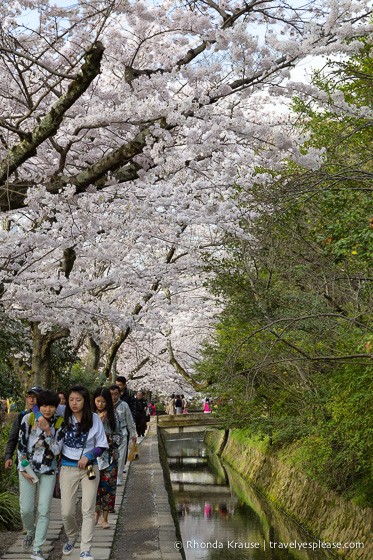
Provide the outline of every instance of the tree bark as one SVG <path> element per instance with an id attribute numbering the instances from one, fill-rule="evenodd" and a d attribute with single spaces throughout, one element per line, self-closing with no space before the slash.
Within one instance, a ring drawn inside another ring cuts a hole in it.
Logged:
<path id="1" fill-rule="evenodd" d="M 147 356 L 131 371 L 127 378 L 127 382 L 129 380 L 133 380 L 142 379 L 146 375 L 135 377 L 138 372 L 149 362 L 150 358 L 150 356 Z"/>
<path id="2" fill-rule="evenodd" d="M 69 331 L 67 328 L 54 332 L 49 332 L 45 334 L 42 334 L 39 327 L 40 322 L 30 322 L 32 333 L 33 350 L 32 355 L 32 371 L 35 376 L 35 383 L 42 386 L 44 388 L 50 389 L 52 381 L 51 368 L 51 347 L 54 342 L 62 338 L 69 336 Z"/>
<path id="3" fill-rule="evenodd" d="M 47 336 L 42 334 L 39 328 L 39 322 L 31 323 L 33 348 L 32 361 L 32 370 L 35 376 L 35 380 L 36 384 L 40 385 L 44 388 L 50 388 L 51 380 L 51 344 Z"/>
<path id="4" fill-rule="evenodd" d="M 109 378 L 114 359 L 116 358 L 118 350 L 122 344 L 128 337 L 131 331 L 132 330 L 128 327 L 125 331 L 121 331 L 121 332 L 116 339 L 110 348 L 105 365 L 103 369 L 103 374 L 108 378 Z"/>
<path id="5" fill-rule="evenodd" d="M 131 161 L 133 157 L 142 153 L 146 145 L 147 136 L 150 136 L 150 130 L 147 128 L 139 133 L 130 141 L 102 157 L 101 159 L 74 176 L 62 176 L 57 179 L 52 181 L 47 190 L 52 193 L 56 193 L 68 184 L 76 185 L 76 192 L 80 193 L 85 192 L 87 187 L 107 175 L 109 171 L 113 172 L 121 168 Z M 127 171 L 128 175 L 131 179 L 136 178 L 138 169 L 132 164 Z M 122 178 L 126 176 L 126 171 L 122 170 Z"/>
<path id="6" fill-rule="evenodd" d="M 114 358 L 112 365 L 111 372 L 111 378 L 112 384 L 114 384 L 116 383 L 117 373 L 117 354 Z"/>
<path id="7" fill-rule="evenodd" d="M 100 347 L 92 337 L 88 337 L 88 354 L 85 372 L 87 373 L 98 370 L 101 355 L 101 351 Z"/>

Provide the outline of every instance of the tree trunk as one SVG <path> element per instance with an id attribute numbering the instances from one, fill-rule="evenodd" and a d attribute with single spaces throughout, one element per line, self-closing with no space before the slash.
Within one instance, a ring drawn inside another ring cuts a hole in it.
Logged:
<path id="1" fill-rule="evenodd" d="M 117 355 L 116 355 L 113 361 L 111 369 L 111 380 L 112 384 L 114 384 L 116 383 L 117 373 Z"/>
<path id="2" fill-rule="evenodd" d="M 46 334 L 42 334 L 39 328 L 39 322 L 31 322 L 33 346 L 32 365 L 32 370 L 35 375 L 35 383 L 42 386 L 44 388 L 51 388 L 51 341 L 50 337 Z"/>
<path id="3" fill-rule="evenodd" d="M 127 327 L 126 331 L 121 331 L 117 338 L 112 345 L 108 353 L 107 359 L 105 365 L 103 369 L 103 374 L 107 377 L 105 378 L 109 378 L 114 359 L 116 358 L 118 350 L 122 344 L 127 338 L 131 331 L 131 327 Z"/>
<path id="4" fill-rule="evenodd" d="M 88 353 L 86 367 L 85 371 L 87 373 L 98 370 L 99 363 L 101 354 L 101 350 L 100 347 L 92 337 L 88 337 Z"/>
<path id="5" fill-rule="evenodd" d="M 52 388 L 51 357 L 51 347 L 54 342 L 58 340 L 69 336 L 69 329 L 63 328 L 58 331 L 42 334 L 39 327 L 40 322 L 31 322 L 30 325 L 32 332 L 33 349 L 32 362 L 32 371 L 35 376 L 35 383 L 42 386 L 44 389 L 48 389 Z"/>

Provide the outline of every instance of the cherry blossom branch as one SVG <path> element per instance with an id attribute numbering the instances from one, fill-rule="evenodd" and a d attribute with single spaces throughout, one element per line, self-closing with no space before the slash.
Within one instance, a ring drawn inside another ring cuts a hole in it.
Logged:
<path id="1" fill-rule="evenodd" d="M 23 58 L 37 65 L 46 70 L 51 74 L 65 79 L 73 80 L 77 80 L 78 76 L 77 74 L 68 74 L 55 70 L 51 67 L 45 64 L 39 60 L 23 52 L 20 52 L 13 49 L 7 48 L 3 46 L 0 46 L 0 51 L 5 53 L 12 54 L 19 58 Z"/>
<path id="2" fill-rule="evenodd" d="M 132 329 L 129 325 L 125 330 L 120 332 L 120 333 L 110 348 L 104 368 L 102 373 L 107 377 L 109 377 L 113 362 L 120 348 L 132 331 Z M 150 292 L 143 297 L 143 303 L 137 303 L 132 313 L 132 317 L 137 317 L 144 307 L 151 299 L 155 294 L 159 288 L 162 280 L 158 280 L 153 285 Z M 175 262 L 174 256 L 177 248 L 173 245 L 168 252 L 165 261 L 166 265 Z M 180 236 L 188 226 L 183 225 L 178 236 Z"/>
<path id="3" fill-rule="evenodd" d="M 169 359 L 170 363 L 173 367 L 177 373 L 178 373 L 197 391 L 201 391 L 212 385 L 214 380 L 211 378 L 206 379 L 203 383 L 198 383 L 183 367 L 176 359 L 174 353 L 170 338 L 167 341 L 167 348 L 169 355 Z"/>
<path id="4" fill-rule="evenodd" d="M 104 49 L 102 43 L 97 43 L 85 54 L 85 63 L 82 67 L 77 79 L 71 82 L 66 92 L 53 106 L 49 113 L 45 116 L 37 127 L 20 144 L 16 144 L 11 147 L 7 156 L 0 164 L 0 185 L 4 184 L 10 175 L 12 175 L 17 168 L 30 157 L 36 154 L 37 147 L 48 138 L 54 135 L 57 131 L 67 110 L 76 102 L 88 87 L 100 71 L 100 65 Z M 0 187 L 3 192 L 0 196 L 0 206 L 4 207 L 1 201 L 5 202 L 6 209 L 6 187 Z"/>
<path id="5" fill-rule="evenodd" d="M 135 377 L 136 373 L 137 373 L 149 362 L 150 358 L 150 356 L 146 356 L 134 369 L 133 368 L 127 378 L 127 382 L 129 380 L 134 380 L 142 378 L 144 376 L 137 378 Z"/>
<path id="6" fill-rule="evenodd" d="M 84 192 L 86 188 L 106 175 L 109 171 L 113 172 L 122 167 L 135 156 L 141 154 L 146 144 L 147 137 L 151 135 L 151 129 L 147 128 L 140 132 L 129 142 L 121 146 L 99 160 L 94 164 L 75 176 L 63 176 L 52 183 L 48 189 L 50 192 L 55 193 L 68 184 L 75 185 L 78 193 Z M 138 168 L 132 165 L 127 171 L 131 178 L 135 178 Z M 123 177 L 125 172 L 123 169 Z"/>

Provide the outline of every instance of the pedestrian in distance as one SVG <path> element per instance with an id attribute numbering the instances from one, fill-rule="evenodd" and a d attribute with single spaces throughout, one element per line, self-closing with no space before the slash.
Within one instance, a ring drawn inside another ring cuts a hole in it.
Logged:
<path id="1" fill-rule="evenodd" d="M 204 413 L 211 413 L 212 411 L 210 407 L 210 405 L 209 398 L 206 398 L 204 404 Z"/>
<path id="2" fill-rule="evenodd" d="M 136 399 L 134 395 L 129 390 L 127 387 L 126 377 L 122 376 L 118 376 L 115 383 L 120 389 L 120 400 L 127 403 L 131 411 L 134 420 L 135 422 L 136 416 Z"/>
<path id="3" fill-rule="evenodd" d="M 149 415 L 152 416 L 156 416 L 156 407 L 154 403 L 155 402 L 150 402 L 152 403 L 149 403 L 148 407 L 149 411 Z"/>
<path id="4" fill-rule="evenodd" d="M 175 400 L 174 395 L 171 395 L 171 396 L 165 407 L 165 412 L 169 415 L 174 415 L 175 413 Z"/>
<path id="5" fill-rule="evenodd" d="M 136 401 L 136 427 L 137 435 L 140 437 L 144 436 L 146 431 L 147 425 L 147 418 L 148 404 L 143 391 L 138 391 Z"/>
<path id="6" fill-rule="evenodd" d="M 179 415 L 183 413 L 183 405 L 182 400 L 180 396 L 181 395 L 176 395 L 175 403 L 176 415 Z"/>
<path id="7" fill-rule="evenodd" d="M 120 390 L 120 400 L 124 402 L 129 406 L 133 418 L 134 424 L 136 420 L 136 399 L 132 391 L 127 388 L 127 384 L 125 376 L 118 376 L 115 382 L 115 384 L 119 386 Z M 127 446 L 126 453 L 124 461 L 124 465 L 126 463 L 128 454 L 129 442 L 130 436 L 128 432 L 127 439 Z"/>
<path id="8" fill-rule="evenodd" d="M 97 460 L 100 473 L 99 483 L 97 493 L 95 517 L 95 526 L 97 524 L 102 511 L 102 528 L 106 529 L 110 527 L 108 520 L 108 516 L 109 512 L 114 512 L 115 499 L 117 483 L 118 469 L 118 458 L 119 454 L 118 450 L 123 438 L 119 418 L 114 409 L 110 389 L 103 387 L 98 387 L 95 392 L 92 399 L 92 408 L 93 412 L 97 413 L 101 420 L 105 431 L 108 447 Z"/>
<path id="9" fill-rule="evenodd" d="M 57 393 L 60 399 L 60 404 L 62 405 L 66 405 L 67 399 L 66 395 L 68 394 L 64 391 L 58 388 Z"/>
<path id="10" fill-rule="evenodd" d="M 185 410 L 188 406 L 188 402 L 184 395 L 182 393 L 181 397 L 182 403 L 183 413 L 185 413 Z"/>
<path id="11" fill-rule="evenodd" d="M 46 390 L 37 394 L 37 404 L 41 414 L 48 421 L 49 429 L 44 431 L 39 428 L 34 412 L 29 412 L 23 416 L 20 426 L 18 447 L 19 473 L 20 507 L 21 518 L 27 533 L 21 546 L 24 551 L 30 550 L 33 544 L 33 552 L 30 559 L 39 560 L 44 560 L 42 548 L 46 538 L 50 515 L 50 507 L 56 480 L 57 458 L 61 451 L 66 428 L 64 418 L 55 414 L 60 399 L 55 391 Z M 37 522 L 35 527 L 34 508 L 37 484 L 39 489 L 37 508 Z"/>

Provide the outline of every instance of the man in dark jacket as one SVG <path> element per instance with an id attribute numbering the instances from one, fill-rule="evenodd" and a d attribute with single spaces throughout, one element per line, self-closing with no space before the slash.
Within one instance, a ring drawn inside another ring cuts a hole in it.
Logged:
<path id="1" fill-rule="evenodd" d="M 123 376 L 118 376 L 115 383 L 120 389 L 120 400 L 121 400 L 127 403 L 130 408 L 134 421 L 136 417 L 136 400 L 132 394 L 131 395 L 126 385 L 126 378 Z"/>
<path id="2" fill-rule="evenodd" d="M 14 421 L 9 435 L 5 452 L 5 468 L 7 469 L 12 467 L 13 463 L 13 455 L 17 447 L 19 439 L 19 434 L 20 426 L 23 416 L 31 411 L 36 402 L 37 395 L 43 391 L 42 387 L 36 385 L 32 387 L 28 390 L 26 396 L 27 408 L 24 412 L 19 413 Z"/>

